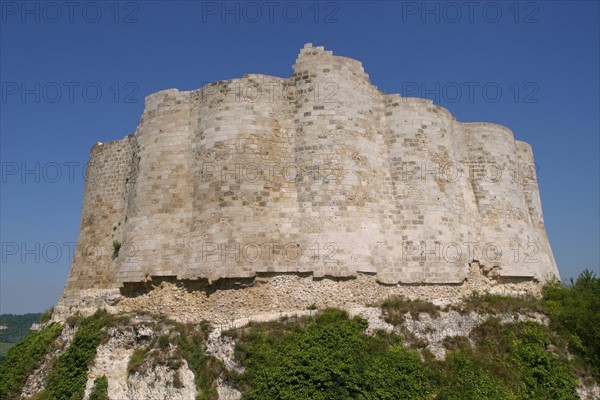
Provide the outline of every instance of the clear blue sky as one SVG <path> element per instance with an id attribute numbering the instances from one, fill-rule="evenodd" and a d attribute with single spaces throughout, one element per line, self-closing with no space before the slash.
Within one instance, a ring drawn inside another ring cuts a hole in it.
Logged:
<path id="1" fill-rule="evenodd" d="M 220 2 L 120 2 L 75 2 L 72 9 L 63 2 L 1 2 L 0 66 L 2 89 L 0 124 L 2 161 L 0 313 L 38 312 L 55 305 L 68 275 L 70 248 L 77 238 L 83 185 L 82 172 L 92 144 L 120 139 L 135 130 L 143 110 L 144 96 L 166 88 L 195 89 L 210 81 L 239 77 L 248 72 L 288 77 L 300 48 L 308 41 L 339 54 L 361 60 L 373 83 L 386 92 L 431 98 L 451 111 L 461 121 L 495 122 L 512 128 L 517 138 L 531 143 L 539 169 L 538 175 L 547 230 L 563 279 L 576 275 L 585 268 L 599 271 L 599 37 L 599 5 L 598 1 L 494 2 L 420 2 L 281 2 L 229 3 L 225 11 Z M 471 99 L 468 87 L 474 87 Z"/>

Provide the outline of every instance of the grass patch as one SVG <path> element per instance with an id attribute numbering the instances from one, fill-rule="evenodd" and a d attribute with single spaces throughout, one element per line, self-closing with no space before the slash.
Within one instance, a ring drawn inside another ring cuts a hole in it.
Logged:
<path id="1" fill-rule="evenodd" d="M 93 387 L 88 400 L 109 400 L 108 393 L 108 380 L 106 376 L 103 376 L 95 379 Z"/>
<path id="2" fill-rule="evenodd" d="M 256 333 L 268 331 L 270 336 L 275 337 L 281 337 L 287 333 L 296 330 L 301 327 L 305 326 L 315 320 L 310 316 L 295 316 L 283 316 L 276 320 L 261 322 L 252 321 L 242 327 L 222 331 L 221 335 L 243 340 L 247 336 L 254 336 Z"/>
<path id="3" fill-rule="evenodd" d="M 418 320 L 421 313 L 426 313 L 433 317 L 439 316 L 440 309 L 441 308 L 433 304 L 419 299 L 413 300 L 400 297 L 393 297 L 386 300 L 381 304 L 382 314 L 385 321 L 396 326 L 402 324 L 405 319 L 404 315 L 408 313 L 413 317 L 411 318 Z"/>
<path id="4" fill-rule="evenodd" d="M 468 349 L 470 345 L 468 338 L 461 336 L 449 336 L 444 338 L 443 342 L 442 342 L 445 349 L 452 351 Z"/>
<path id="5" fill-rule="evenodd" d="M 184 383 L 182 382 L 181 377 L 180 371 L 176 371 L 173 378 L 173 387 L 176 388 L 181 388 L 185 387 Z"/>
<path id="6" fill-rule="evenodd" d="M 471 312 L 494 314 L 509 313 L 525 313 L 532 312 L 543 313 L 544 309 L 541 300 L 532 296 L 512 296 L 486 293 L 482 294 L 475 292 L 461 303 L 450 307 L 450 308 L 458 311 L 464 314 Z"/>
<path id="7" fill-rule="evenodd" d="M 196 386 L 200 393 L 197 398 L 204 400 L 214 400 L 218 399 L 217 384 L 217 379 L 221 377 L 226 380 L 231 380 L 231 375 L 220 360 L 206 354 L 206 340 L 210 331 L 210 325 L 204 323 L 196 327 L 188 325 L 180 325 L 179 330 L 180 334 L 177 342 L 177 346 L 186 362 L 193 373 Z M 176 373 L 175 378 L 179 377 Z M 174 381 L 174 385 L 178 382 Z"/>
<path id="8" fill-rule="evenodd" d="M 145 356 L 148 350 L 147 346 L 142 346 L 137 348 L 136 348 L 132 354 L 128 363 L 128 367 L 127 368 L 129 376 L 136 373 L 143 373 L 141 368 L 145 361 Z"/>
<path id="9" fill-rule="evenodd" d="M 146 375 L 160 365 L 165 366 L 172 370 L 178 370 L 182 364 L 182 355 L 180 349 L 175 347 L 171 347 L 171 341 L 177 340 L 172 337 L 177 336 L 178 332 L 172 332 L 171 335 L 167 334 L 161 335 L 153 340 L 147 345 L 136 348 L 132 354 L 128 363 L 128 372 L 130 376 L 136 373 L 142 375 Z"/>

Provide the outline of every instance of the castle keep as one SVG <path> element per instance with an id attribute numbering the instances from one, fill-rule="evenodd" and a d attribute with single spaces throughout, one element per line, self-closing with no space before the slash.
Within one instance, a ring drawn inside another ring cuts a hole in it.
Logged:
<path id="1" fill-rule="evenodd" d="M 145 97 L 145 109 L 136 132 L 122 140 L 96 144 L 91 150 L 84 192 L 78 246 L 61 304 L 75 305 L 92 292 L 118 294 L 125 289 L 161 279 L 201 283 L 207 287 L 221 283 L 295 275 L 323 284 L 323 280 L 340 283 L 363 278 L 381 288 L 463 285 L 475 265 L 493 284 L 507 282 L 542 282 L 559 274 L 546 236 L 531 147 L 505 127 L 488 123 L 461 123 L 451 113 L 428 100 L 384 93 L 372 85 L 360 62 L 308 44 L 300 52 L 289 78 L 250 74 L 242 78 L 215 82 L 193 91 L 165 90 Z"/>

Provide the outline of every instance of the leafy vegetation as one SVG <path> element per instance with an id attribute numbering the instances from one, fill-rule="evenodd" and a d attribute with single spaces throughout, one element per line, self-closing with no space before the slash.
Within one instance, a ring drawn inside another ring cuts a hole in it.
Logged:
<path id="1" fill-rule="evenodd" d="M 113 251 L 112 256 L 111 256 L 113 260 L 117 258 L 121 249 L 122 245 L 119 241 L 113 241 L 112 248 L 113 246 Z"/>
<path id="2" fill-rule="evenodd" d="M 531 321 L 506 324 L 501 324 L 496 318 L 490 318 L 483 324 L 473 330 L 470 336 L 474 344 L 473 348 L 465 341 L 453 341 L 454 348 L 443 362 L 434 361 L 429 365 L 440 377 L 440 389 L 437 399 L 576 399 L 576 380 L 572 372 L 564 350 L 565 343 L 545 326 Z M 555 352 L 550 351 L 554 347 Z"/>
<path id="3" fill-rule="evenodd" d="M 590 366 L 596 379 L 600 379 L 600 278 L 589 270 L 583 272 L 576 281 L 572 280 L 566 285 L 555 282 L 545 286 L 543 292 L 543 303 L 545 312 L 549 316 L 552 328 L 568 337 L 569 341 L 569 348 L 572 353 L 578 356 L 580 364 L 586 364 Z"/>
<path id="4" fill-rule="evenodd" d="M 90 394 L 89 400 L 109 400 L 108 393 L 108 380 L 106 376 L 102 376 L 94 380 L 94 385 Z"/>
<path id="5" fill-rule="evenodd" d="M 443 310 L 426 301 L 391 298 L 381 305 L 384 319 L 396 326 L 395 334 L 377 332 L 373 335 L 366 335 L 367 321 L 358 317 L 351 318 L 342 310 L 328 309 L 307 317 L 288 318 L 262 323 L 254 323 L 222 333 L 237 338 L 236 357 L 246 369 L 240 374 L 227 370 L 221 361 L 206 354 L 206 343 L 210 326 L 206 323 L 196 325 L 173 322 L 164 317 L 155 317 L 153 331 L 161 333 L 133 352 L 128 366 L 129 374 L 144 374 L 161 364 L 174 371 L 172 387 L 183 387 L 180 368 L 186 362 L 194 374 L 199 400 L 217 400 L 217 379 L 224 379 L 241 390 L 244 399 L 254 400 L 267 399 L 434 399 L 439 400 L 552 399 L 563 400 L 576 398 L 577 379 L 590 379 L 591 373 L 597 380 L 600 372 L 600 279 L 590 272 L 585 272 L 578 279 L 567 284 L 552 282 L 544 287 L 543 298 L 523 298 L 477 293 L 461 304 L 450 308 L 462 312 L 474 311 L 490 315 L 487 321 L 472 330 L 469 337 L 448 337 L 442 342 L 447 351 L 445 360 L 436 360 L 427 348 L 427 343 L 410 332 L 403 323 L 407 313 L 417 320 L 423 312 L 435 317 Z M 41 400 L 70 400 L 82 398 L 87 379 L 87 372 L 99 344 L 107 338 L 106 327 L 130 324 L 128 317 L 116 317 L 99 312 L 90 318 L 73 317 L 67 323 L 80 325 L 75 338 L 52 367 L 46 387 L 37 398 Z M 63 326 L 51 323 L 39 332 L 33 332 L 10 350 L 4 363 L 0 365 L 0 398 L 13 399 L 18 397 L 27 378 L 54 347 Z M 502 323 L 494 316 L 541 311 L 549 316 L 549 326 L 529 321 Z M 108 399 L 108 382 L 105 376 L 95 380 L 90 399 Z"/>
<path id="6" fill-rule="evenodd" d="M 51 371 L 45 388 L 40 395 L 40 400 L 70 400 L 79 398 L 83 398 L 87 378 L 88 368 L 95 356 L 97 348 L 103 339 L 102 328 L 106 325 L 110 325 L 111 317 L 104 312 L 99 311 L 91 317 L 82 319 L 76 334 L 71 344 L 58 359 Z"/>
<path id="7" fill-rule="evenodd" d="M 0 366 L 0 399 L 10 399 L 17 398 L 28 376 L 31 375 L 40 364 L 46 354 L 52 350 L 55 343 L 55 340 L 62 330 L 62 324 L 51 324 L 40 330 L 32 332 L 27 338 L 11 348 L 5 360 Z"/>
<path id="8" fill-rule="evenodd" d="M 414 399 L 424 399 L 429 397 L 425 371 L 416 351 L 409 351 L 403 347 L 398 337 L 380 335 L 373 337 L 364 334 L 367 322 L 357 317 L 350 320 L 345 312 L 330 308 L 317 315 L 314 321 L 291 324 L 282 323 L 279 330 L 263 330 L 259 324 L 253 325 L 250 331 L 244 333 L 236 350 L 238 356 L 245 366 L 245 372 L 237 378 L 246 399 L 387 399 L 409 398 Z"/>
<path id="9" fill-rule="evenodd" d="M 178 339 L 177 346 L 195 377 L 195 383 L 200 392 L 197 398 L 203 400 L 214 400 L 218 399 L 217 386 L 217 378 L 221 377 L 225 379 L 230 379 L 230 374 L 226 369 L 221 361 L 212 356 L 206 354 L 206 340 L 210 331 L 210 326 L 204 323 L 195 328 L 188 325 L 180 325 L 180 334 Z M 179 382 L 175 381 L 174 385 Z M 174 378 L 178 378 L 177 374 Z"/>
<path id="10" fill-rule="evenodd" d="M 451 308 L 466 313 L 472 311 L 492 315 L 487 321 L 471 331 L 470 337 L 449 337 L 443 341 L 448 353 L 444 361 L 436 360 L 424 346 L 413 345 L 415 341 L 408 331 L 401 329 L 407 313 L 417 320 L 420 313 L 439 315 L 440 308 L 424 301 L 390 298 L 381 306 L 384 319 L 398 327 L 399 336 L 380 332 L 370 337 L 364 333 L 367 323 L 358 317 L 351 319 L 341 310 L 327 310 L 317 315 L 315 319 L 305 318 L 257 323 L 223 333 L 237 338 L 236 356 L 245 368 L 245 372 L 234 378 L 245 399 L 374 399 L 423 398 L 442 400 L 473 399 L 477 400 L 576 399 L 577 379 L 589 377 L 590 367 L 597 379 L 600 361 L 600 279 L 586 271 L 576 280 L 567 285 L 554 282 L 545 286 L 542 299 L 485 294 L 474 294 L 462 304 Z M 551 318 L 549 326 L 530 321 L 501 324 L 494 314 L 543 312 Z M 405 348 L 401 341 L 419 349 L 419 352 Z"/>
<path id="11" fill-rule="evenodd" d="M 480 400 L 504 400 L 516 398 L 504 382 L 495 378 L 492 374 L 486 367 L 485 363 L 480 362 L 467 351 L 449 353 L 444 363 L 440 363 L 436 372 L 439 374 L 440 378 L 441 387 L 436 399 L 441 400 L 461 400 L 465 399 Z"/>

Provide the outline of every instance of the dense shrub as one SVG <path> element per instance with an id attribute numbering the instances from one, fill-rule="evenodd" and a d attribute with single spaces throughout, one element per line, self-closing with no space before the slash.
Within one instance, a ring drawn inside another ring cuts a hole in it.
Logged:
<path id="1" fill-rule="evenodd" d="M 78 330 L 71 344 L 59 358 L 50 373 L 47 385 L 40 395 L 40 399 L 45 400 L 69 400 L 83 398 L 87 377 L 88 367 L 95 357 L 97 348 L 101 341 L 102 334 L 101 330 L 110 318 L 103 312 L 97 312 L 95 315 L 81 320 Z"/>
<path id="2" fill-rule="evenodd" d="M 440 364 L 440 372 L 442 376 L 442 382 L 439 393 L 436 397 L 437 400 L 461 400 L 465 399 L 476 400 L 508 400 L 516 398 L 506 386 L 505 382 L 497 377 L 493 376 L 484 363 L 478 361 L 469 352 L 457 351 L 449 354 L 445 362 Z"/>
<path id="3" fill-rule="evenodd" d="M 370 337 L 362 333 L 368 324 L 361 318 L 349 319 L 344 311 L 337 310 L 327 310 L 316 316 L 314 322 L 301 324 L 280 336 L 271 336 L 269 331 L 255 331 L 242 338 L 237 351 L 246 369 L 239 379 L 245 399 L 361 399 L 388 399 L 409 398 L 413 399 L 428 398 L 429 393 L 422 364 L 417 353 L 404 349 L 399 341 L 383 336 Z"/>
<path id="4" fill-rule="evenodd" d="M 543 302 L 545 311 L 550 318 L 552 328 L 568 337 L 570 342 L 570 351 L 582 358 L 586 364 L 590 366 L 595 377 L 600 379 L 600 278 L 590 271 L 584 271 L 577 280 L 565 285 L 557 282 L 545 286 L 543 293 Z"/>
<path id="5" fill-rule="evenodd" d="M 365 381 L 367 392 L 363 394 L 360 398 L 367 399 L 387 399 L 391 400 L 407 398 L 416 399 L 425 398 L 429 398 L 429 389 L 427 383 L 427 378 L 425 373 L 419 356 L 416 351 L 408 351 L 400 344 L 396 344 L 374 356 L 369 367 L 365 372 Z"/>
<path id="6" fill-rule="evenodd" d="M 578 397 L 575 391 L 576 382 L 565 353 L 560 351 L 560 347 L 564 348 L 565 344 L 545 326 L 531 321 L 503 324 L 494 318 L 490 318 L 483 324 L 472 331 L 470 335 L 474 345 L 472 348 L 461 343 L 448 354 L 445 362 L 433 362 L 431 366 L 441 375 L 438 399 L 563 399 L 573 399 Z"/>
<path id="7" fill-rule="evenodd" d="M 504 325 L 504 335 L 510 347 L 506 358 L 512 369 L 519 372 L 521 381 L 526 385 L 521 398 L 565 400 L 577 398 L 576 389 L 576 381 L 566 360 L 562 360 L 548 350 L 551 342 L 545 326 L 529 322 L 524 323 Z"/>
<path id="8" fill-rule="evenodd" d="M 244 399 L 399 399 L 403 398 L 451 400 L 466 399 L 482 400 L 527 399 L 577 399 L 575 379 L 565 351 L 566 342 L 546 326 L 531 321 L 502 324 L 498 319 L 491 318 L 471 332 L 470 342 L 464 338 L 450 338 L 444 342 L 448 350 L 445 361 L 436 361 L 427 350 L 423 351 L 423 361 L 416 351 L 406 349 L 401 343 L 405 338 L 380 332 L 373 336 L 364 334 L 367 322 L 357 317 L 351 319 L 341 310 L 326 310 L 311 320 L 302 320 L 298 323 L 286 322 L 253 324 L 238 333 L 237 357 L 245 367 L 245 372 L 236 378 Z"/>
<path id="9" fill-rule="evenodd" d="M 39 366 L 45 355 L 53 349 L 55 344 L 55 340 L 62 330 L 62 324 L 51 324 L 38 331 L 33 331 L 22 341 L 10 349 L 6 358 L 0 366 L 0 399 L 10 399 L 17 398 L 28 376 Z"/>

